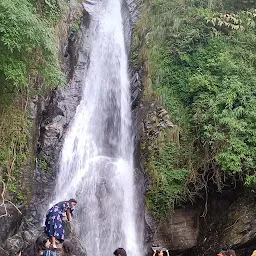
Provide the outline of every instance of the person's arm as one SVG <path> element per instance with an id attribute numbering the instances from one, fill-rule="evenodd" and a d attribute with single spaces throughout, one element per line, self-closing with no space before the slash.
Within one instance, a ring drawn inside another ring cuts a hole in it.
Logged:
<path id="1" fill-rule="evenodd" d="M 68 208 L 66 212 L 67 219 L 70 223 L 71 219 L 70 208 Z"/>
<path id="2" fill-rule="evenodd" d="M 167 256 L 169 256 L 169 252 L 170 251 L 166 250 Z"/>
<path id="3" fill-rule="evenodd" d="M 153 256 L 157 255 L 156 254 L 156 250 L 152 250 L 154 251 Z"/>

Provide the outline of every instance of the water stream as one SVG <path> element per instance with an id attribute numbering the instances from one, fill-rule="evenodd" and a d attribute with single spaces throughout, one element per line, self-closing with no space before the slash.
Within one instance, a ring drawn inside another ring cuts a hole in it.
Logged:
<path id="1" fill-rule="evenodd" d="M 60 166 L 55 193 L 55 201 L 67 200 L 73 197 L 77 199 L 78 203 L 76 210 L 76 230 L 89 255 L 99 256 L 104 255 L 112 255 L 114 250 L 119 247 L 124 247 L 130 255 L 141 255 L 142 243 L 137 224 L 137 211 L 133 164 L 133 151 L 132 124 L 130 100 L 130 84 L 127 69 L 127 56 L 125 48 L 124 31 L 121 8 L 121 0 L 94 0 L 83 4 L 91 17 L 88 42 L 90 54 L 90 61 L 87 74 L 84 80 L 84 88 L 81 102 L 77 108 L 74 120 L 66 136 L 61 154 Z"/>

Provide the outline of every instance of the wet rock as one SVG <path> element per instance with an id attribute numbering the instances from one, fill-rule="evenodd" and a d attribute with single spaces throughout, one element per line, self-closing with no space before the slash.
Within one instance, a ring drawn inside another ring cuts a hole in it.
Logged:
<path id="1" fill-rule="evenodd" d="M 23 215 L 22 212 L 12 205 L 12 204 L 7 203 L 4 205 L 0 206 L 0 244 L 4 244 L 8 238 L 17 232 L 21 224 L 22 219 Z"/>
<path id="2" fill-rule="evenodd" d="M 71 79 L 67 85 L 59 88 L 54 91 L 48 100 L 48 105 L 42 105 L 42 118 L 40 126 L 40 133 L 38 143 L 38 153 L 42 152 L 44 158 L 52 168 L 54 173 L 56 173 L 59 155 L 63 143 L 63 139 L 66 132 L 75 115 L 77 106 L 79 105 L 81 99 L 83 83 L 82 82 L 85 75 L 86 77 L 86 71 L 88 66 L 89 60 L 86 44 L 87 30 L 89 20 L 86 13 L 82 22 L 83 25 L 75 38 L 71 42 L 72 46 L 70 50 L 70 54 L 69 58 L 73 60 L 69 61 L 74 65 L 70 74 Z"/>
<path id="3" fill-rule="evenodd" d="M 174 125 L 171 121 L 167 120 L 165 121 L 163 121 L 158 124 L 157 127 L 167 128 L 168 127 L 176 127 L 176 125 Z"/>
<path id="4" fill-rule="evenodd" d="M 134 25 L 138 18 L 140 13 L 140 3 L 141 5 L 140 1 L 131 0 L 127 0 L 127 2 L 131 16 L 132 25 Z"/>
<path id="5" fill-rule="evenodd" d="M 252 242 L 254 243 L 256 238 L 256 204 L 255 199 L 249 197 L 246 198 L 240 198 L 229 208 L 228 213 L 228 219 L 226 223 L 223 223 L 224 236 L 221 242 L 223 244 L 231 245 L 235 247 L 238 247 L 245 244 Z"/>
<path id="6" fill-rule="evenodd" d="M 151 243 L 155 245 L 159 245 L 160 247 L 164 247 L 173 250 L 186 250 L 192 248 L 196 246 L 199 233 L 199 215 L 200 211 L 196 209 L 189 209 L 191 210 L 183 209 L 176 209 L 170 216 L 165 219 L 158 222 L 153 220 L 149 217 L 146 218 L 147 223 L 151 230 L 153 235 Z"/>
<path id="7" fill-rule="evenodd" d="M 1 247 L 0 248 L 0 256 L 8 256 L 7 252 Z"/>
<path id="8" fill-rule="evenodd" d="M 8 239 L 6 243 L 6 247 L 5 247 L 9 254 L 9 256 L 15 256 L 20 249 L 24 248 L 24 242 L 22 236 L 22 234 L 20 233 Z"/>
<path id="9" fill-rule="evenodd" d="M 161 119 L 162 118 L 167 115 L 168 115 L 168 113 L 165 109 L 161 109 L 158 113 L 158 115 Z"/>
<path id="10" fill-rule="evenodd" d="M 82 243 L 75 230 L 75 227 L 73 222 L 66 222 L 68 221 L 64 222 L 65 232 L 67 239 L 72 242 L 74 251 L 73 252 L 74 255 L 81 256 L 86 256 L 86 249 L 82 244 Z"/>

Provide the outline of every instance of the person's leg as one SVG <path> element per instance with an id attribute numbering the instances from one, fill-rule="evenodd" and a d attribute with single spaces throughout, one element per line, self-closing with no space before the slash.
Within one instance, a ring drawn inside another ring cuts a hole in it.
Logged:
<path id="1" fill-rule="evenodd" d="M 53 235 L 51 238 L 52 238 L 52 244 L 53 248 L 57 248 L 56 243 L 56 239 Z"/>

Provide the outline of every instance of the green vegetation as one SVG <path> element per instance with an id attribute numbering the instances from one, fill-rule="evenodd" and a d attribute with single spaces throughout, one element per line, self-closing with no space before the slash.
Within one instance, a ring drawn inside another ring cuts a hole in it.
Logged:
<path id="1" fill-rule="evenodd" d="M 28 106 L 29 100 L 32 95 L 38 94 L 63 83 L 65 80 L 60 68 L 58 56 L 58 38 L 63 28 L 58 28 L 61 24 L 61 15 L 65 8 L 66 1 L 48 0 L 41 1 L 21 0 L 1 0 L 0 3 L 0 121 L 0 181 L 4 183 L 7 189 L 6 193 L 13 193 L 17 201 L 22 200 L 22 185 L 23 169 L 31 164 L 32 146 L 32 125 L 27 117 L 30 111 Z"/>
<path id="2" fill-rule="evenodd" d="M 40 9 L 42 17 L 46 18 L 47 23 L 48 22 L 52 22 L 54 24 L 56 24 L 60 19 L 63 12 L 64 10 L 65 12 L 66 3 L 70 2 L 68 1 L 70 0 L 45 0 L 40 3 L 38 1 L 36 4 L 38 9 Z M 32 2 L 34 2 L 33 0 Z"/>
<path id="3" fill-rule="evenodd" d="M 47 175 L 51 175 L 52 174 L 52 170 L 49 165 L 48 163 L 49 161 L 48 157 L 45 155 L 39 154 L 37 159 L 38 163 L 38 167 Z"/>
<path id="4" fill-rule="evenodd" d="M 174 165 L 176 161 L 175 160 L 177 156 L 177 148 L 175 144 L 170 143 L 165 146 L 153 156 L 151 156 L 150 162 L 149 162 L 151 166 L 146 167 L 152 170 L 152 177 L 154 181 L 148 193 L 146 200 L 147 205 L 152 208 L 157 217 L 161 217 L 163 215 L 167 215 L 170 209 L 172 209 L 177 201 L 182 200 L 186 196 L 186 192 L 184 184 L 186 184 L 186 178 L 188 174 L 188 170 L 182 169 L 176 169 Z"/>
<path id="5" fill-rule="evenodd" d="M 10 102 L 10 98 L 21 92 L 36 88 L 34 78 L 40 79 L 40 86 L 50 86 L 59 84 L 62 78 L 57 57 L 57 48 L 53 34 L 53 29 L 47 25 L 45 21 L 36 14 L 36 10 L 27 0 L 15 1 L 2 0 L 0 3 L 0 31 L 1 35 L 0 46 L 0 78 L 1 82 L 0 91 L 1 103 L 6 103 Z"/>
<path id="6" fill-rule="evenodd" d="M 160 209 L 167 207 L 167 211 L 173 207 L 173 202 L 178 201 L 196 193 L 207 186 L 210 179 L 220 191 L 224 183 L 225 177 L 239 176 L 240 181 L 244 182 L 248 185 L 254 185 L 256 180 L 256 136 L 256 62 L 256 10 L 250 9 L 256 5 L 253 1 L 236 1 L 150 0 L 142 3 L 142 14 L 135 29 L 132 56 L 134 65 L 143 64 L 146 69 L 144 82 L 145 90 L 145 97 L 154 96 L 160 99 L 170 116 L 171 120 L 180 127 L 180 142 L 171 151 L 168 142 L 158 150 L 150 152 L 147 165 L 154 182 L 150 185 L 147 197 L 148 206 L 158 215 Z M 156 170 L 161 180 L 160 184 L 154 174 Z M 167 213 L 162 210 L 162 216 Z"/>
<path id="7" fill-rule="evenodd" d="M 28 141 L 29 130 L 30 125 L 26 117 L 26 112 L 25 110 L 26 106 L 22 105 L 22 102 L 17 102 L 15 106 L 11 105 L 3 110 L 1 113 L 0 132 L 0 176 L 1 180 L 5 182 L 8 191 L 14 194 L 17 201 L 22 199 L 21 191 L 16 188 L 20 181 L 20 177 L 22 177 L 22 170 L 28 162 L 28 154 L 29 150 Z"/>

